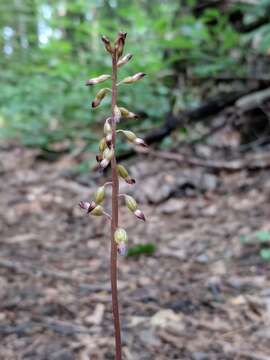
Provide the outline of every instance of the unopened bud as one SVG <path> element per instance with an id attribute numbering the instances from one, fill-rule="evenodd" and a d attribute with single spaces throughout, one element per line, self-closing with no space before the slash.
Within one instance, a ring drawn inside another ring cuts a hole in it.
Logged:
<path id="1" fill-rule="evenodd" d="M 115 105 L 114 110 L 114 118 L 116 123 L 120 121 L 121 117 L 121 112 L 117 105 Z"/>
<path id="2" fill-rule="evenodd" d="M 123 243 L 127 243 L 128 241 L 128 237 L 126 231 L 122 228 L 117 228 L 114 234 L 114 239 L 117 244 Z"/>
<path id="3" fill-rule="evenodd" d="M 104 44 L 106 50 L 111 54 L 113 53 L 113 49 L 109 39 L 104 35 L 103 34 L 102 38 L 101 38 Z"/>
<path id="4" fill-rule="evenodd" d="M 119 59 L 118 63 L 117 61 L 117 66 L 120 67 L 128 63 L 131 59 L 133 55 L 131 54 L 126 54 L 123 58 Z"/>
<path id="5" fill-rule="evenodd" d="M 145 217 L 142 211 L 138 209 L 136 211 L 135 209 L 134 215 L 138 218 L 143 221 L 146 221 Z"/>
<path id="6" fill-rule="evenodd" d="M 136 74 L 135 75 L 124 78 L 121 82 L 122 83 L 126 84 L 130 84 L 136 82 L 142 78 L 147 74 L 141 72 Z"/>
<path id="7" fill-rule="evenodd" d="M 128 177 L 129 175 L 128 171 L 126 169 L 123 165 L 118 164 L 117 167 L 117 171 L 120 177 L 122 177 L 124 179 Z"/>
<path id="8" fill-rule="evenodd" d="M 122 178 L 129 184 L 135 184 L 135 179 L 131 178 L 128 172 L 124 166 L 119 164 L 118 166 L 117 164 L 117 169 L 118 175 Z"/>
<path id="9" fill-rule="evenodd" d="M 127 254 L 127 244 L 125 243 L 121 243 L 119 244 L 118 244 L 117 248 L 119 255 L 124 256 L 128 255 Z"/>
<path id="10" fill-rule="evenodd" d="M 137 203 L 135 199 L 131 196 L 127 195 L 125 195 L 125 202 L 127 207 L 133 212 L 137 209 Z"/>
<path id="11" fill-rule="evenodd" d="M 105 81 L 111 77 L 111 76 L 107 74 L 104 74 L 100 76 L 95 78 L 89 79 L 86 83 L 87 86 L 89 86 L 97 84 Z"/>
<path id="12" fill-rule="evenodd" d="M 131 131 L 127 130 L 121 130 L 121 132 L 123 132 L 126 137 L 130 142 L 134 142 L 137 137 L 135 133 Z"/>
<path id="13" fill-rule="evenodd" d="M 105 188 L 106 187 L 102 186 L 98 188 L 95 194 L 95 201 L 97 204 L 101 204 L 104 200 L 105 196 Z"/>
<path id="14" fill-rule="evenodd" d="M 97 93 L 95 98 L 92 102 L 92 107 L 94 108 L 98 106 L 110 90 L 111 89 L 105 88 L 102 89 Z"/>
<path id="15" fill-rule="evenodd" d="M 111 120 L 111 118 L 107 118 L 105 121 L 104 126 L 104 133 L 105 135 L 110 134 L 112 133 Z"/>
<path id="16" fill-rule="evenodd" d="M 147 147 L 147 145 L 143 139 L 137 137 L 136 134 L 131 131 L 127 130 L 118 130 L 119 132 L 123 132 L 126 137 L 128 140 L 129 141 L 135 144 L 140 146 Z"/>
<path id="17" fill-rule="evenodd" d="M 138 118 L 138 115 L 132 112 L 131 112 L 127 109 L 123 107 L 120 107 L 121 117 L 130 119 L 133 118 Z"/>
<path id="18" fill-rule="evenodd" d="M 122 56 L 124 48 L 125 42 L 125 41 L 127 34 L 126 32 L 119 32 L 115 43 L 115 46 L 117 53 L 118 58 Z"/>
<path id="19" fill-rule="evenodd" d="M 106 138 L 102 138 L 99 143 L 99 150 L 101 153 L 106 149 L 107 145 Z"/>
<path id="20" fill-rule="evenodd" d="M 104 210 L 102 206 L 98 205 L 90 212 L 91 215 L 98 216 L 102 216 L 104 214 Z"/>

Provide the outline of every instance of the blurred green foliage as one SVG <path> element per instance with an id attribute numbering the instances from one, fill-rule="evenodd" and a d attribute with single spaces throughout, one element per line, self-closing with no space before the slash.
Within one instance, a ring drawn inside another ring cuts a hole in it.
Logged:
<path id="1" fill-rule="evenodd" d="M 150 243 L 145 243 L 147 244 L 138 244 L 134 246 L 129 247 L 128 249 L 127 256 L 132 256 L 147 255 L 153 255 L 156 249 L 154 244 Z"/>
<path id="2" fill-rule="evenodd" d="M 178 111 L 200 102 L 205 93 L 215 93 L 215 76 L 249 76 L 250 70 L 249 65 L 253 56 L 265 55 L 270 49 L 270 24 L 264 23 L 253 31 L 246 33 L 239 32 L 230 22 L 230 14 L 238 9 L 244 14 L 243 24 L 249 24 L 269 13 L 270 0 L 264 0 L 255 5 L 239 2 L 226 10 L 216 7 L 208 7 L 198 14 L 194 11 L 201 2 L 194 0 L 179 1 L 179 0 L 158 1 L 136 0 L 64 0 L 54 1 L 32 0 L 11 0 L 7 2 L 2 0 L 0 4 L 0 44 L 2 52 L 1 58 L 0 138 L 7 137 L 19 138 L 27 145 L 46 147 L 51 143 L 69 139 L 71 143 L 78 139 L 84 139 L 90 143 L 96 139 L 93 123 L 106 116 L 107 106 L 93 111 L 89 108 L 95 91 L 84 86 L 85 81 L 89 78 L 110 71 L 110 59 L 104 51 L 100 38 L 101 33 L 113 38 L 120 29 L 128 32 L 128 39 L 126 51 L 134 54 L 132 61 L 121 70 L 121 77 L 140 71 L 145 71 L 149 75 L 144 81 L 133 86 L 120 88 L 119 103 L 135 112 L 147 114 L 147 119 L 144 123 L 144 129 L 156 126 L 171 109 Z M 204 81 L 204 91 L 200 91 L 201 87 L 200 79 Z M 139 121 L 136 126 L 141 126 Z"/>

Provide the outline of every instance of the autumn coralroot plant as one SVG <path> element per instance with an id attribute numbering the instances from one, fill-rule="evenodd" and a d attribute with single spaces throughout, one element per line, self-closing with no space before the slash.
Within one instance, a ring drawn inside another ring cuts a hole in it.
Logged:
<path id="1" fill-rule="evenodd" d="M 128 84 L 132 84 L 143 78 L 145 74 L 141 72 L 137 73 L 133 76 L 129 76 L 118 82 L 117 77 L 118 68 L 127 64 L 132 57 L 131 53 L 123 56 L 124 47 L 127 33 L 119 32 L 113 45 L 105 35 L 102 38 L 105 48 L 110 55 L 112 60 L 112 84 L 111 88 L 105 87 L 98 91 L 95 98 L 92 103 L 92 107 L 96 108 L 107 95 L 111 94 L 111 116 L 106 119 L 104 123 L 104 135 L 100 141 L 99 146 L 99 153 L 96 158 L 100 168 L 104 169 L 111 165 L 111 181 L 106 182 L 105 184 L 97 189 L 94 200 L 90 202 L 84 201 L 80 202 L 80 207 L 85 210 L 88 214 L 96 216 L 104 216 L 111 222 L 111 265 L 110 269 L 111 277 L 112 303 L 112 309 L 115 333 L 115 360 L 122 360 L 121 337 L 118 303 L 117 282 L 117 252 L 121 255 L 125 255 L 127 251 L 128 236 L 125 230 L 119 226 L 118 221 L 119 199 L 123 198 L 128 209 L 139 219 L 145 221 L 144 213 L 137 208 L 137 204 L 134 198 L 126 194 L 119 194 L 119 179 L 123 180 L 129 184 L 134 184 L 136 180 L 132 179 L 124 166 L 117 163 L 115 154 L 116 144 L 116 134 L 123 134 L 127 141 L 136 145 L 142 146 L 146 146 L 145 142 L 130 131 L 122 129 L 116 129 L 121 119 L 132 119 L 137 118 L 137 115 L 123 107 L 118 107 L 117 102 L 117 92 L 119 87 Z M 111 215 L 102 206 L 108 188 L 111 188 L 112 202 Z M 110 75 L 105 74 L 89 80 L 85 84 L 91 86 L 102 83 L 109 79 Z"/>

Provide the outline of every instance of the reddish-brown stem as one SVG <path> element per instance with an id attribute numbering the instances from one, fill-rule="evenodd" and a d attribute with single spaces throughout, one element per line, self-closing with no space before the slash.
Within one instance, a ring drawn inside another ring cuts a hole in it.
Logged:
<path id="1" fill-rule="evenodd" d="M 119 183 L 117 171 L 116 162 L 115 152 L 114 150 L 114 155 L 111 161 L 112 177 L 112 208 L 111 231 L 111 279 L 112 301 L 112 309 L 114 325 L 115 337 L 115 360 L 122 360 L 121 334 L 118 301 L 117 278 L 117 245 L 114 239 L 114 233 L 118 226 L 118 205 Z M 117 54 L 115 49 L 112 55 L 112 99 L 111 103 L 112 111 L 112 147 L 115 151 L 116 138 L 116 128 L 115 109 L 117 93 Z"/>

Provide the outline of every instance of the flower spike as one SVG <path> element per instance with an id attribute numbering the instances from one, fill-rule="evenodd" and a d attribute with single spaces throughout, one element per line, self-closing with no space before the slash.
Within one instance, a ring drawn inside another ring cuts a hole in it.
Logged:
<path id="1" fill-rule="evenodd" d="M 111 59 L 112 69 L 111 75 L 105 74 L 92 78 L 86 81 L 86 86 L 92 86 L 102 83 L 111 78 L 111 88 L 105 87 L 98 91 L 92 103 L 92 107 L 97 108 L 110 91 L 111 95 L 111 111 L 110 116 L 104 121 L 103 133 L 98 145 L 99 152 L 96 156 L 99 170 L 102 170 L 109 166 L 111 167 L 111 179 L 97 188 L 92 201 L 80 201 L 79 206 L 87 214 L 95 216 L 104 216 L 111 224 L 111 248 L 110 265 L 112 303 L 112 307 L 115 336 L 115 359 L 122 359 L 121 331 L 117 295 L 117 258 L 118 254 L 124 256 L 128 254 L 128 237 L 126 232 L 123 228 L 119 227 L 119 197 L 124 196 L 126 207 L 139 219 L 145 221 L 145 217 L 142 211 L 139 209 L 136 201 L 132 196 L 124 194 L 119 194 L 119 186 L 120 178 L 129 184 L 134 184 L 135 181 L 124 166 L 117 163 L 117 159 L 115 154 L 116 148 L 117 133 L 122 131 L 128 141 L 136 145 L 146 146 L 144 140 L 136 136 L 136 134 L 129 130 L 117 130 L 120 119 L 135 119 L 139 116 L 124 107 L 118 107 L 117 96 L 117 86 L 121 84 L 131 84 L 136 82 L 144 77 L 145 73 L 139 72 L 131 76 L 126 77 L 117 84 L 117 72 L 120 67 L 128 63 L 132 58 L 131 54 L 123 55 L 127 33 L 125 32 L 119 32 L 113 44 L 108 37 L 103 35 L 101 39 L 104 45 L 105 49 L 109 54 Z M 102 207 L 105 202 L 106 193 L 111 190 L 111 213 Z"/>

